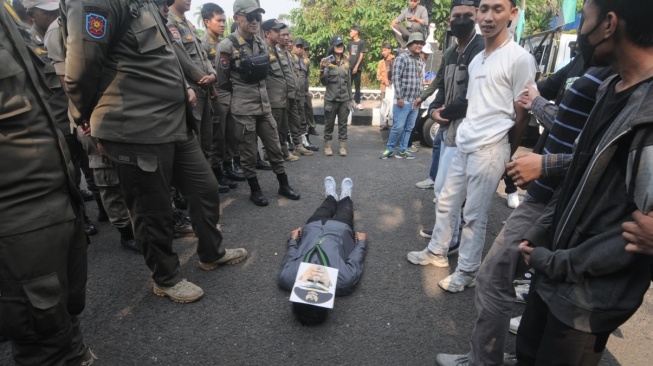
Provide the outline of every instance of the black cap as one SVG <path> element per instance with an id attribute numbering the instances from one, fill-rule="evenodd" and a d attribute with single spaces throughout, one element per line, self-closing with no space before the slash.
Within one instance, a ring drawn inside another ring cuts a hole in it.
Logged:
<path id="1" fill-rule="evenodd" d="M 382 49 L 392 49 L 391 45 L 389 44 L 391 43 L 386 43 L 388 42 L 384 43 L 381 46 Z"/>
<path id="2" fill-rule="evenodd" d="M 302 45 L 302 48 L 304 44 L 304 40 L 303 39 L 299 37 L 295 37 L 294 42 L 294 44 L 295 46 Z"/>
<path id="3" fill-rule="evenodd" d="M 276 30 L 280 30 L 287 27 L 284 23 L 279 22 L 275 19 L 269 19 L 262 23 L 261 27 L 263 31 Z"/>
<path id="4" fill-rule="evenodd" d="M 307 41 L 305 39 L 303 45 L 304 49 L 310 49 L 310 43 Z"/>
<path id="5" fill-rule="evenodd" d="M 330 43 L 331 47 L 341 44 L 345 45 L 344 44 L 342 37 L 338 35 L 335 35 L 331 38 Z"/>
<path id="6" fill-rule="evenodd" d="M 159 5 L 165 1 L 167 6 L 172 6 L 170 5 L 174 4 L 175 0 L 155 0 L 154 2 L 158 5 Z"/>
<path id="7" fill-rule="evenodd" d="M 456 6 L 460 6 L 464 5 L 469 6 L 479 7 L 480 1 L 481 0 L 452 0 L 451 4 L 451 8 L 452 8 Z M 515 4 L 515 0 L 508 0 L 514 4 Z"/>

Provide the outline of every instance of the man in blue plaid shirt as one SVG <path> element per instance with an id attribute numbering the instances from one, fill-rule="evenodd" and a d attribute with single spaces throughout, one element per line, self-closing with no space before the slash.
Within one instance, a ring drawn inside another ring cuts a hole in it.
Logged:
<path id="1" fill-rule="evenodd" d="M 395 102 L 393 105 L 393 124 L 385 151 L 381 154 L 380 158 L 385 159 L 394 155 L 398 160 L 399 158 L 414 159 L 415 155 L 408 151 L 408 144 L 411 133 L 417 119 L 419 110 L 412 107 L 414 100 L 418 98 L 423 88 L 423 74 L 425 63 L 420 59 L 420 54 L 425 43 L 422 33 L 412 33 L 409 38 L 407 45 L 408 52 L 403 52 L 397 56 L 393 69 L 393 84 L 395 91 Z M 397 144 L 399 144 L 399 152 L 395 155 L 394 150 Z"/>

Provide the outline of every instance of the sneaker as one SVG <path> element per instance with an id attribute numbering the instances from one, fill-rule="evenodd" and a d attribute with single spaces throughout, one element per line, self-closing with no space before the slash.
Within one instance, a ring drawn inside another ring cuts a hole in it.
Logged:
<path id="1" fill-rule="evenodd" d="M 429 230 L 423 229 L 419 231 L 420 236 L 421 236 L 425 238 L 431 238 L 433 233 L 433 230 Z"/>
<path id="2" fill-rule="evenodd" d="M 407 257 L 408 261 L 414 264 L 419 265 L 426 265 L 431 264 L 437 267 L 444 268 L 449 266 L 448 259 L 441 255 L 437 255 L 428 250 L 426 247 L 423 251 L 418 251 L 408 252 Z"/>
<path id="3" fill-rule="evenodd" d="M 438 354 L 436 357 L 436 365 L 441 366 L 466 366 L 470 364 L 468 354 Z M 517 359 L 515 354 L 504 353 L 504 366 L 513 366 L 517 364 Z"/>
<path id="4" fill-rule="evenodd" d="M 516 277 L 513 281 L 513 285 L 519 285 L 530 284 L 532 279 L 533 273 L 529 271 L 527 271 L 522 275 L 518 277 Z"/>
<path id="5" fill-rule="evenodd" d="M 520 303 L 526 303 L 527 298 L 530 287 L 530 284 L 525 284 L 521 285 L 518 285 L 514 287 L 516 295 L 515 302 Z"/>
<path id="6" fill-rule="evenodd" d="M 509 331 L 509 332 L 513 334 L 517 334 L 517 333 L 520 323 L 522 316 L 517 316 L 519 317 L 515 317 L 510 320 Z"/>
<path id="7" fill-rule="evenodd" d="M 413 142 L 413 143 L 408 149 L 409 152 L 414 153 L 415 153 L 419 151 L 419 143 L 415 142 Z"/>
<path id="8" fill-rule="evenodd" d="M 382 159 L 387 159 L 388 157 L 392 157 L 394 155 L 393 151 L 391 151 L 386 149 L 381 155 L 379 158 Z"/>
<path id="9" fill-rule="evenodd" d="M 357 107 L 358 110 L 363 110 L 364 108 L 365 107 L 361 104 L 358 104 Z"/>
<path id="10" fill-rule="evenodd" d="M 415 155 L 409 151 L 403 151 L 405 152 L 400 152 L 396 155 L 394 156 L 399 159 L 400 159 L 404 158 L 410 160 L 415 159 Z"/>
<path id="11" fill-rule="evenodd" d="M 204 293 L 202 289 L 185 279 L 183 279 L 172 287 L 160 287 L 155 283 L 153 287 L 153 291 L 155 295 L 163 297 L 167 296 L 175 302 L 184 303 L 188 303 L 196 301 L 203 297 Z"/>
<path id="12" fill-rule="evenodd" d="M 472 273 L 465 272 L 460 270 L 456 269 L 453 274 L 449 275 L 444 279 L 439 282 L 438 285 L 445 290 L 454 293 L 463 291 L 466 288 L 475 286 L 475 282 L 476 272 Z"/>
<path id="13" fill-rule="evenodd" d="M 433 181 L 430 177 L 426 179 L 417 183 L 416 182 L 416 187 L 422 189 L 432 189 L 434 186 L 434 179 Z"/>
<path id="14" fill-rule="evenodd" d="M 345 198 L 346 197 L 351 197 L 353 185 L 353 181 L 349 177 L 345 177 L 341 183 L 341 191 L 340 198 L 341 200 Z"/>
<path id="15" fill-rule="evenodd" d="M 519 204 L 520 203 L 518 193 L 516 192 L 508 194 L 507 195 L 507 199 L 506 197 L 508 207 L 513 209 L 517 207 Z"/>
<path id="16" fill-rule="evenodd" d="M 98 359 L 97 357 L 92 351 L 89 347 L 87 347 L 85 353 L 81 362 L 80 366 L 88 366 L 93 365 L 94 361 Z"/>
<path id="17" fill-rule="evenodd" d="M 242 261 L 247 257 L 248 253 L 244 248 L 237 248 L 233 249 L 226 249 L 225 255 L 221 258 L 214 262 L 206 263 L 199 261 L 199 267 L 204 270 L 212 270 L 216 268 L 221 264 L 234 264 L 238 263 Z"/>
<path id="18" fill-rule="evenodd" d="M 327 176 L 324 181 L 325 192 L 325 196 L 327 197 L 329 196 L 333 196 L 338 202 L 338 196 L 336 192 L 336 184 L 335 179 L 331 176 Z"/>

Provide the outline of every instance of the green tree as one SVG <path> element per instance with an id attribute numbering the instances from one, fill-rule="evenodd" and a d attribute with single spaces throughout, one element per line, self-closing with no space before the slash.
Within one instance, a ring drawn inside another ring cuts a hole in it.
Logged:
<path id="1" fill-rule="evenodd" d="M 381 59 L 380 51 L 381 43 L 388 42 L 397 45 L 390 25 L 391 21 L 397 16 L 408 6 L 408 0 L 388 0 L 384 1 L 372 0 L 294 0 L 301 3 L 301 8 L 293 9 L 289 17 L 292 23 L 291 31 L 294 35 L 306 39 L 311 45 L 311 58 L 316 72 L 319 61 L 328 51 L 330 38 L 337 34 L 342 36 L 345 40 L 349 39 L 350 25 L 357 24 L 362 28 L 361 36 L 366 42 L 368 51 L 362 77 L 363 85 L 370 86 L 378 85 L 375 78 L 377 63 Z M 427 0 L 425 4 L 432 3 L 429 21 L 437 25 L 435 37 L 442 45 L 442 37 L 447 27 L 446 20 L 449 14 L 450 0 Z M 316 73 L 312 80 L 312 85 L 317 85 Z"/>

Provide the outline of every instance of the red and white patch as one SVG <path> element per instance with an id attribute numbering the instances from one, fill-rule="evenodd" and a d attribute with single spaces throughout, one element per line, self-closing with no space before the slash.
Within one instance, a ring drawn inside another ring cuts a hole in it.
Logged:
<path id="1" fill-rule="evenodd" d="M 228 53 L 221 52 L 219 57 L 220 57 L 219 63 L 221 68 L 225 70 L 229 69 L 230 63 L 230 61 L 231 55 Z"/>
<path id="2" fill-rule="evenodd" d="M 104 16 L 94 13 L 86 13 L 86 31 L 92 38 L 99 39 L 103 38 L 107 32 L 107 20 Z"/>
<path id="3" fill-rule="evenodd" d="M 169 26 L 168 28 L 174 41 L 180 41 L 181 39 L 180 33 L 178 29 L 177 28 L 173 26 Z"/>

